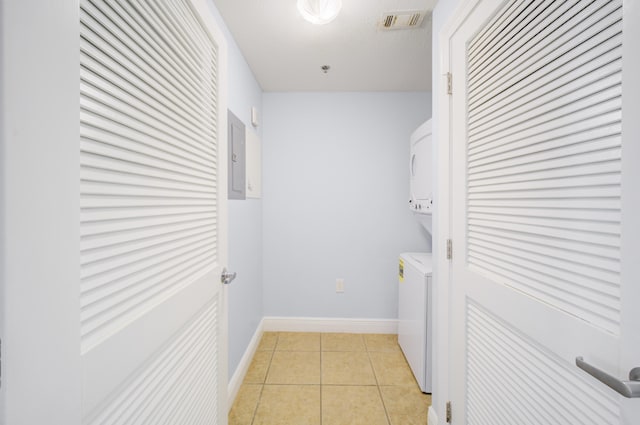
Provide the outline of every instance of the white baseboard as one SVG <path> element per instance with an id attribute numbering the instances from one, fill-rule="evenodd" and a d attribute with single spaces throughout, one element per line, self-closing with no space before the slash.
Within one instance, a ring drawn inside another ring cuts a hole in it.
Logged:
<path id="1" fill-rule="evenodd" d="M 344 333 L 366 333 L 397 334 L 398 330 L 398 323 L 397 319 L 362 319 L 340 318 L 321 318 L 299 317 L 265 317 L 263 320 L 264 325 L 263 330 L 273 332 L 321 332 Z"/>
<path id="2" fill-rule="evenodd" d="M 437 415 L 433 406 L 430 406 L 428 410 L 428 425 L 438 425 L 438 419 Z"/>
<path id="3" fill-rule="evenodd" d="M 230 410 L 234 402 L 246 374 L 262 337 L 264 325 L 264 318 L 259 324 L 233 375 L 229 381 L 228 386 L 228 409 Z"/>

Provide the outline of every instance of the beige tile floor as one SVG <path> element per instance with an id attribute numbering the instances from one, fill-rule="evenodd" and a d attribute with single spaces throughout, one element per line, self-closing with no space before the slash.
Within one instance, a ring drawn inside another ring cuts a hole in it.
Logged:
<path id="1" fill-rule="evenodd" d="M 266 332 L 262 339 L 229 415 L 229 425 L 427 425 L 427 409 L 431 402 L 431 396 L 422 394 L 397 343 L 397 335 Z"/>

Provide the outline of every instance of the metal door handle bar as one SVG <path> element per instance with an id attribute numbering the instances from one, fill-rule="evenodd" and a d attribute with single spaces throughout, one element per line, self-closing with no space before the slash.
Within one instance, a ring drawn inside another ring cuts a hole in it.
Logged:
<path id="1" fill-rule="evenodd" d="M 631 370 L 629 374 L 629 381 L 623 381 L 611 375 L 584 361 L 583 357 L 576 357 L 576 366 L 583 370 L 598 380 L 627 398 L 640 398 L 640 367 L 636 367 Z"/>

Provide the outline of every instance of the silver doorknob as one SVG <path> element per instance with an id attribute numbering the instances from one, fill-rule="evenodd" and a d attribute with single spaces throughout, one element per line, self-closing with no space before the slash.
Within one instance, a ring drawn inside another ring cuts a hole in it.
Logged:
<path id="1" fill-rule="evenodd" d="M 629 374 L 629 381 L 623 381 L 611 375 L 584 361 L 582 357 L 576 357 L 576 365 L 581 369 L 622 395 L 628 398 L 640 398 L 640 367 L 636 367 L 631 370 Z"/>
<path id="2" fill-rule="evenodd" d="M 226 268 L 224 268 L 221 274 L 221 283 L 222 283 L 226 285 L 230 284 L 236 277 L 236 272 L 228 272 Z"/>

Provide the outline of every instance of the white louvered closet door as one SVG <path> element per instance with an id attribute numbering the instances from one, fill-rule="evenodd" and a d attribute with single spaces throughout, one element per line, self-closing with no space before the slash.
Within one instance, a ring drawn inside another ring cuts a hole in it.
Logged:
<path id="1" fill-rule="evenodd" d="M 452 391 L 454 424 L 477 425 L 551 424 L 568 425 L 639 423 L 623 417 L 626 410 L 620 396 L 575 366 L 577 356 L 621 379 L 627 379 L 629 340 L 640 334 L 640 323 L 629 305 L 639 306 L 637 251 L 622 250 L 622 229 L 637 238 L 640 221 L 628 208 L 623 215 L 623 198 L 640 179 L 638 166 L 622 160 L 622 154 L 637 156 L 637 148 L 623 149 L 624 144 L 637 144 L 637 134 L 623 133 L 622 73 L 623 47 L 623 1 L 478 1 L 450 40 L 453 93 L 451 100 L 452 185 L 452 234 L 453 336 Z M 638 102 L 624 104 L 638 111 Z M 635 355 L 640 354 L 636 340 Z"/>
<path id="2" fill-rule="evenodd" d="M 188 425 L 226 423 L 226 312 L 220 273 L 226 262 L 226 172 L 225 168 L 226 110 L 222 77 L 225 47 L 204 2 L 187 0 L 129 1 L 80 0 L 80 207 L 80 260 L 80 345 L 83 381 L 83 424 L 111 424 Z"/>

